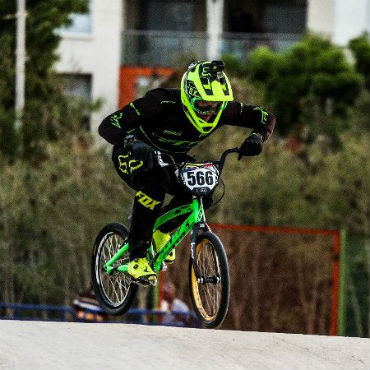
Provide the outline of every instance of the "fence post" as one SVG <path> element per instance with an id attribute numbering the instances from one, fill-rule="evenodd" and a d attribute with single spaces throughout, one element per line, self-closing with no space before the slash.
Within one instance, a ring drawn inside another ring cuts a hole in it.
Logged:
<path id="1" fill-rule="evenodd" d="M 346 333 L 346 320 L 347 288 L 347 283 L 348 277 L 347 262 L 348 258 L 347 251 L 347 246 L 346 233 L 343 229 L 341 232 L 340 257 L 339 256 L 340 263 L 339 272 L 340 276 L 339 285 L 339 294 L 338 317 L 338 335 L 344 336 Z"/>

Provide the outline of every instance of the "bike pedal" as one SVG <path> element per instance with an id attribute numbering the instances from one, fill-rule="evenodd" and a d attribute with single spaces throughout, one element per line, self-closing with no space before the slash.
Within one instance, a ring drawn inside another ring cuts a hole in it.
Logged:
<path id="1" fill-rule="evenodd" d="M 149 280 L 149 284 L 153 286 L 156 286 L 157 284 L 157 278 L 156 278 L 152 280 Z"/>
<path id="2" fill-rule="evenodd" d="M 133 284 L 139 285 L 145 287 L 147 287 L 151 285 L 154 286 L 157 284 L 157 278 L 156 276 L 152 276 L 147 279 L 145 278 L 133 279 L 131 280 Z"/>

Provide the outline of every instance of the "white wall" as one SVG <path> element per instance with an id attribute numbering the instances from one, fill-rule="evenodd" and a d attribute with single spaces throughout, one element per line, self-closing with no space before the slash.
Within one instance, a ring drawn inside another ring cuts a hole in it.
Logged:
<path id="1" fill-rule="evenodd" d="M 322 33 L 331 37 L 334 42 L 340 45 L 346 45 L 349 40 L 359 35 L 364 31 L 370 32 L 370 0 L 308 0 L 308 5 L 307 28 L 312 31 Z"/>
<path id="2" fill-rule="evenodd" d="M 307 19 L 307 29 L 326 35 L 332 35 L 335 25 L 335 4 L 336 0 L 308 0 Z"/>
<path id="3" fill-rule="evenodd" d="M 336 17 L 336 21 L 333 41 L 344 46 L 351 39 L 358 36 L 365 30 L 370 31 L 370 0 L 337 0 Z"/>
<path id="4" fill-rule="evenodd" d="M 92 98 L 94 99 L 103 98 L 103 104 L 100 111 L 92 115 L 91 122 L 92 132 L 96 131 L 97 127 L 103 118 L 117 109 L 118 99 L 118 85 L 120 62 L 122 16 L 122 7 L 121 0 L 91 0 L 92 29 L 90 34 L 78 34 L 62 33 L 63 38 L 60 43 L 58 51 L 60 59 L 56 64 L 56 70 L 60 73 L 86 73 L 92 75 Z"/>

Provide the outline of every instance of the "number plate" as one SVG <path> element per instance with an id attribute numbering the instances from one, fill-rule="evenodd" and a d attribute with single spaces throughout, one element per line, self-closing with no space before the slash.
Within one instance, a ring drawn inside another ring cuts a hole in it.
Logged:
<path id="1" fill-rule="evenodd" d="M 182 181 L 184 185 L 196 195 L 206 195 L 210 193 L 215 188 L 218 183 L 218 170 L 213 164 L 209 163 L 201 164 L 188 164 L 180 171 Z"/>

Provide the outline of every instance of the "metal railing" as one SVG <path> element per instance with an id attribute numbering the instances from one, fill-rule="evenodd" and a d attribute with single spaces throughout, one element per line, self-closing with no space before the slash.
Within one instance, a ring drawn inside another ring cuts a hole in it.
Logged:
<path id="1" fill-rule="evenodd" d="M 209 38 L 206 32 L 155 31 L 139 30 L 127 30 L 122 33 L 122 45 L 121 64 L 126 65 L 141 65 L 172 66 L 183 57 L 192 57 L 200 59 L 206 58 L 207 50 L 207 45 Z M 241 59 L 245 58 L 247 54 L 257 46 L 267 46 L 274 50 L 283 50 L 288 48 L 300 39 L 301 34 L 266 34 L 244 33 L 223 33 L 219 40 L 218 48 L 221 55 L 226 54 L 231 54 Z"/>
<path id="2" fill-rule="evenodd" d="M 0 303 L 0 320 L 49 321 L 66 321 L 95 322 L 137 324 L 154 325 L 199 327 L 199 323 L 194 312 L 189 312 L 177 311 L 167 312 L 159 310 L 139 309 L 132 308 L 125 314 L 124 319 L 113 319 L 107 316 L 101 321 L 101 315 L 105 313 L 99 306 L 95 309 L 84 309 L 82 315 L 71 307 L 67 306 L 48 305 L 38 304 L 4 303 Z M 169 316 L 177 317 L 177 320 L 170 322 L 165 318 Z"/>

